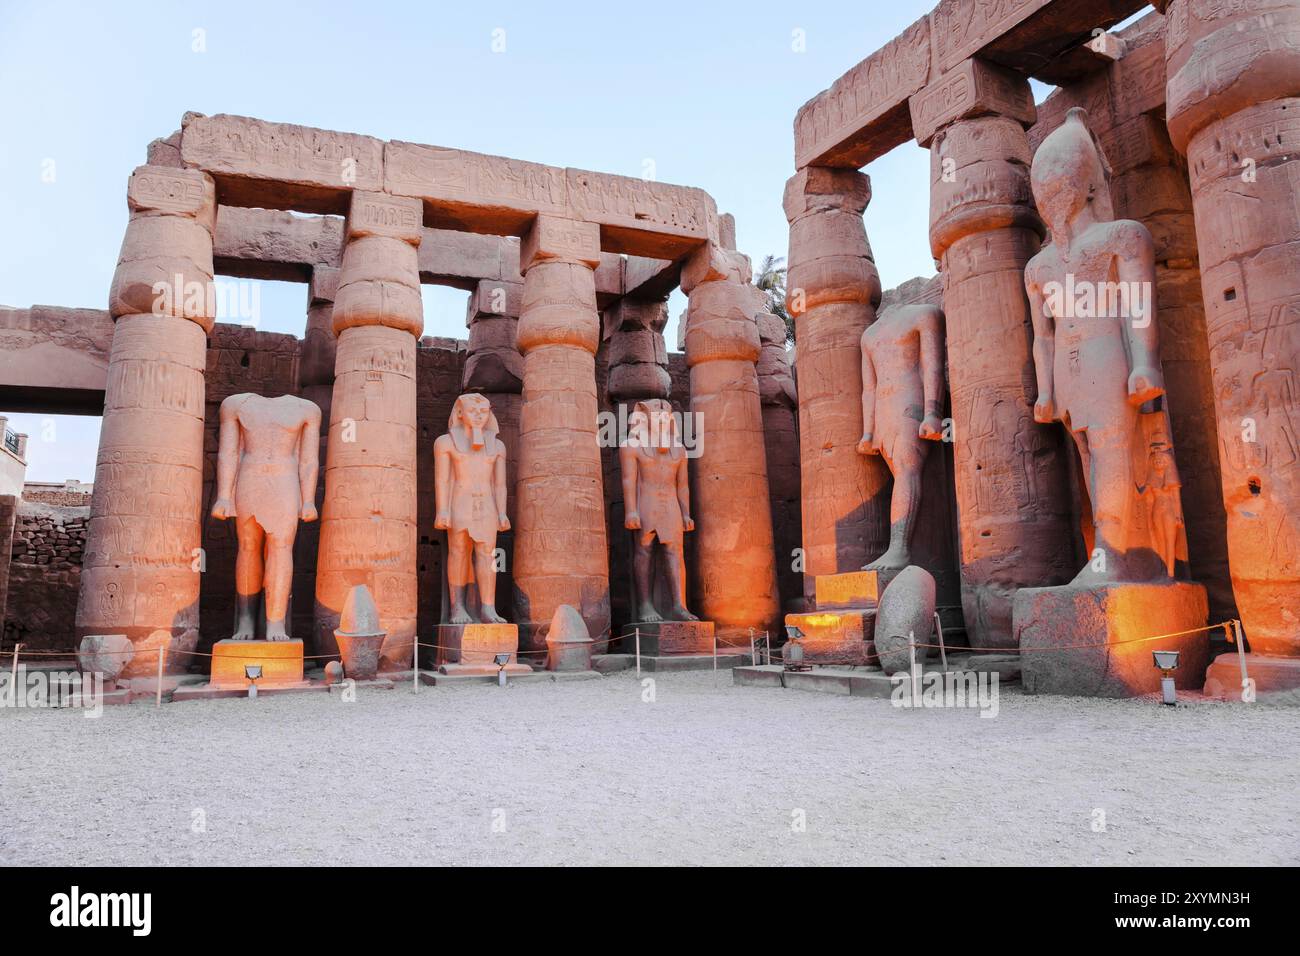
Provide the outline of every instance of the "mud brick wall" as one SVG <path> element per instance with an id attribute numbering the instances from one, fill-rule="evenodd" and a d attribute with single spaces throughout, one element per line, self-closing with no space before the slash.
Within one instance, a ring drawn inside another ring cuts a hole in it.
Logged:
<path id="1" fill-rule="evenodd" d="M 0 635 L 3 634 L 11 557 L 11 548 L 17 513 L 19 498 L 14 495 L 0 495 Z"/>
<path id="2" fill-rule="evenodd" d="M 88 493 L 61 490 L 33 491 L 24 490 L 22 497 L 23 501 L 37 502 L 66 507 L 81 507 L 90 505 L 92 495 Z"/>
<path id="3" fill-rule="evenodd" d="M 20 500 L 14 510 L 14 525 L 8 573 L 8 594 L 4 615 L 4 644 L 8 647 L 19 641 L 29 650 L 74 651 L 73 629 L 87 524 L 89 520 L 89 506 L 64 507 Z M 0 532 L 4 526 L 3 506 L 0 504 Z"/>
<path id="4" fill-rule="evenodd" d="M 298 393 L 299 340 L 294 335 L 260 332 L 250 327 L 218 323 L 209 338 L 206 373 L 203 522 L 202 545 L 205 563 L 200 585 L 200 651 L 207 652 L 215 641 L 229 637 L 234 623 L 234 567 L 237 550 L 236 524 L 234 520 L 217 520 L 208 516 L 215 498 L 216 465 L 219 441 L 219 405 L 229 395 L 250 392 L 269 397 Z M 300 525 L 295 545 L 290 635 L 311 641 L 317 535 Z M 207 670 L 197 660 L 194 669 Z"/>

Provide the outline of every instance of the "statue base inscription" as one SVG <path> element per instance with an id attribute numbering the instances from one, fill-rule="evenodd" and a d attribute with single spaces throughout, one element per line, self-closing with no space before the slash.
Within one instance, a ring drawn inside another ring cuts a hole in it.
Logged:
<path id="1" fill-rule="evenodd" d="M 497 655 L 509 655 L 505 669 L 508 675 L 531 673 L 533 668 L 517 661 L 518 628 L 515 624 L 505 623 L 497 624 L 472 623 L 457 625 L 438 625 L 435 660 L 440 671 L 445 674 L 496 674 L 500 668 L 496 661 Z"/>
<path id="2" fill-rule="evenodd" d="M 640 654 L 645 656 L 694 655 L 713 653 L 715 635 L 713 621 L 664 621 L 627 626 L 623 631 L 623 641 L 624 653 L 637 653 L 636 629 L 640 630 Z"/>
<path id="3" fill-rule="evenodd" d="M 819 611 L 868 608 L 876 606 L 885 589 L 902 570 L 861 571 L 815 576 L 815 605 Z"/>
<path id="4" fill-rule="evenodd" d="M 213 686 L 246 688 L 250 682 L 244 669 L 250 665 L 261 665 L 262 672 L 256 683 L 259 688 L 300 685 L 304 682 L 304 645 L 301 639 L 281 641 L 240 641 L 226 639 L 214 643 L 210 682 Z"/>
<path id="5" fill-rule="evenodd" d="M 1026 693 L 1108 697 L 1129 697 L 1159 692 L 1161 673 L 1153 664 L 1153 650 L 1180 651 L 1179 666 L 1173 673 L 1178 689 L 1201 689 L 1208 657 L 1208 632 L 1203 630 L 1155 641 L 1139 639 L 1203 628 L 1209 615 L 1205 587 L 1187 582 L 1119 583 L 1018 590 L 1013 603 L 1013 631 L 1021 650 L 1022 682 Z"/>

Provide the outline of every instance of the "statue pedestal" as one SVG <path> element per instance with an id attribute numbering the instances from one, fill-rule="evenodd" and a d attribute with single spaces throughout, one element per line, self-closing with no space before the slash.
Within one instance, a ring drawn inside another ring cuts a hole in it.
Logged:
<path id="1" fill-rule="evenodd" d="M 784 620 L 785 626 L 795 626 L 803 632 L 804 663 L 874 665 L 876 661 L 873 637 L 879 599 L 887 586 L 900 572 L 896 570 L 884 571 L 859 571 L 816 576 L 814 582 L 816 611 L 787 614 Z"/>
<path id="2" fill-rule="evenodd" d="M 1300 703 L 1300 659 L 1247 653 L 1245 657 L 1247 676 L 1254 684 L 1256 700 L 1291 704 Z M 1216 657 L 1207 670 L 1204 688 L 1204 695 L 1232 702 L 1242 700 L 1241 661 L 1236 649 Z"/>
<path id="3" fill-rule="evenodd" d="M 1179 667 L 1174 671 L 1175 685 L 1181 689 L 1201 689 L 1208 657 L 1208 631 L 1153 641 L 1136 640 L 1205 626 L 1209 614 L 1205 587 L 1187 582 L 1128 583 L 1020 589 L 1013 600 L 1013 632 L 1021 651 L 1022 682 L 1026 693 L 1108 697 L 1127 697 L 1159 692 L 1161 673 L 1153 664 L 1153 650 L 1179 650 Z"/>
<path id="4" fill-rule="evenodd" d="M 227 639 L 214 643 L 210 683 L 215 688 L 246 688 L 250 682 L 245 673 L 246 665 L 262 665 L 262 676 L 256 681 L 258 688 L 302 685 L 304 681 L 304 645 L 301 639 L 282 641 L 239 641 Z"/>
<path id="5" fill-rule="evenodd" d="M 663 621 L 655 623 L 644 623 L 626 626 L 622 634 L 624 653 L 635 654 L 637 649 L 636 629 L 640 630 L 640 652 L 643 656 L 698 655 L 703 654 L 712 655 L 714 645 L 714 623 L 710 621 Z"/>
<path id="6" fill-rule="evenodd" d="M 495 675 L 500 668 L 494 661 L 498 654 L 509 654 L 509 662 L 504 666 L 507 675 L 532 673 L 532 667 L 517 662 L 518 638 L 518 626 L 510 623 L 496 624 L 472 623 L 457 625 L 438 625 L 435 661 L 443 674 L 472 674 Z"/>
<path id="7" fill-rule="evenodd" d="M 882 571 L 860 571 L 816 576 L 814 584 L 815 594 L 815 604 L 819 611 L 868 608 L 875 607 L 887 586 L 900 573 L 901 569 Z"/>

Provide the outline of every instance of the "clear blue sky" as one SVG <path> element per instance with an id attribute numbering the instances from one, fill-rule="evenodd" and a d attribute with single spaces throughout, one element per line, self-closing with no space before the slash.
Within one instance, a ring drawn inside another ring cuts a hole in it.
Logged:
<path id="1" fill-rule="evenodd" d="M 931 7 L 931 0 L 820 3 L 434 2 L 296 3 L 278 2 L 70 3 L 5 1 L 0 7 L 0 303 L 17 306 L 39 303 L 103 308 L 126 221 L 125 184 L 151 139 L 172 133 L 186 110 L 233 113 L 641 177 L 649 159 L 659 180 L 703 187 L 737 220 L 738 247 L 757 261 L 766 253 L 786 255 L 787 227 L 781 206 L 783 184 L 793 170 L 791 121 L 800 105 Z M 928 172 L 926 155 L 908 144 L 869 166 L 875 194 L 865 219 L 885 287 L 934 271 L 927 244 Z M 98 419 L 58 419 L 53 428 L 39 416 L 14 416 L 10 426 L 31 433 L 29 479 L 92 478 Z M 263 282 L 259 328 L 302 334 L 305 318 L 304 286 Z M 426 290 L 425 333 L 463 337 L 464 293 Z M 674 296 L 670 348 L 683 298 Z M 496 30 L 504 30 L 505 52 L 492 52 Z M 793 50 L 795 30 L 803 31 L 806 51 Z"/>

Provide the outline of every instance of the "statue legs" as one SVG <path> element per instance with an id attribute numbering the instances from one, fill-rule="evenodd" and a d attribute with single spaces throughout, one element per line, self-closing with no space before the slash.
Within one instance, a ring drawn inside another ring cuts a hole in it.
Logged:
<path id="1" fill-rule="evenodd" d="M 653 599 L 653 560 L 656 535 L 653 531 L 635 535 L 634 542 L 633 569 L 636 592 L 638 621 L 642 623 L 655 623 L 663 621 L 664 617 L 657 612 Z M 685 593 L 685 567 L 683 543 L 679 541 L 671 543 L 660 542 L 672 603 L 669 620 L 694 621 L 699 619 L 686 608 Z"/>
<path id="2" fill-rule="evenodd" d="M 863 570 L 901 570 L 911 563 L 911 539 L 921 500 L 924 463 L 929 449 L 924 440 L 918 438 L 912 443 L 905 438 L 897 444 L 902 446 L 897 455 L 881 450 L 894 477 L 890 511 L 891 521 L 889 544 L 887 550 L 878 558 L 867 564 Z"/>
<path id="3" fill-rule="evenodd" d="M 266 639 L 272 641 L 288 640 L 286 621 L 289 597 L 292 581 L 292 557 L 294 534 L 268 534 L 254 517 L 239 519 L 237 528 L 238 550 L 236 560 L 236 622 L 232 639 L 237 640 L 254 640 L 256 636 L 256 612 L 258 595 L 263 595 L 267 622 Z"/>
<path id="4" fill-rule="evenodd" d="M 1094 435 L 1087 429 L 1071 432 L 1078 447 L 1092 512 L 1095 531 L 1093 554 L 1074 580 L 1078 583 L 1100 583 L 1124 580 L 1127 517 L 1132 498 L 1133 481 L 1130 443 L 1125 440 L 1115 440 L 1115 435 Z"/>
<path id="5" fill-rule="evenodd" d="M 473 544 L 475 575 L 479 590 L 481 618 L 483 623 L 501 624 L 506 622 L 495 610 L 496 571 L 494 566 L 495 556 L 493 542 L 475 542 Z"/>

